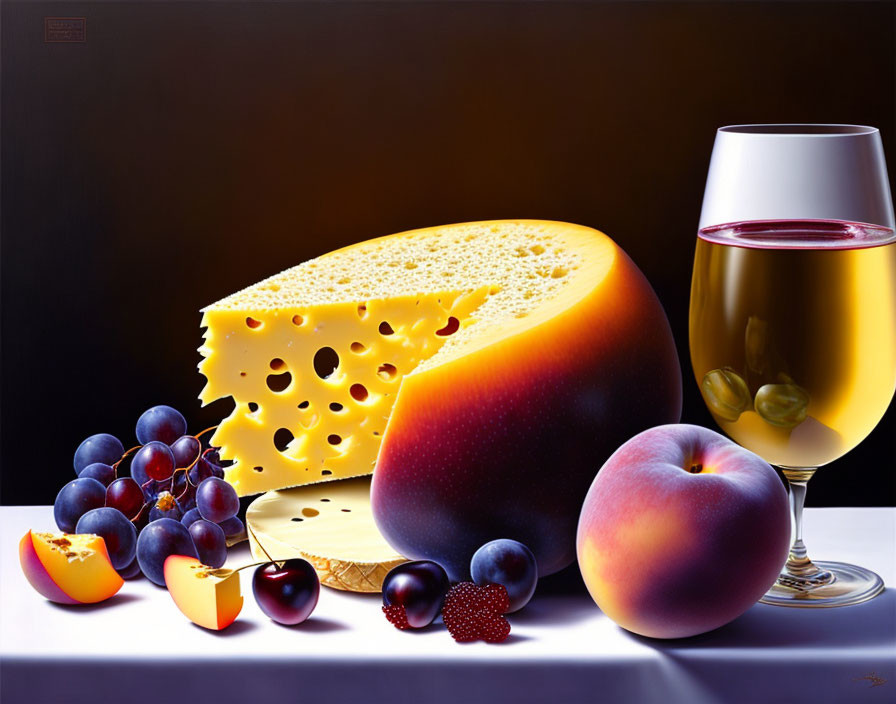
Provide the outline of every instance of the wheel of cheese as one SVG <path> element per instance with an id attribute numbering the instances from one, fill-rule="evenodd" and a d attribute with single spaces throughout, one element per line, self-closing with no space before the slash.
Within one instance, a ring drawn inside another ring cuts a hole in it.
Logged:
<path id="1" fill-rule="evenodd" d="M 554 328 L 563 329 L 576 306 L 600 290 L 607 275 L 625 256 L 608 237 L 592 229 L 564 223 L 520 220 L 471 223 L 414 231 L 367 241 L 305 262 L 211 305 L 203 311 L 204 340 L 200 370 L 208 379 L 200 398 L 204 404 L 230 395 L 236 407 L 211 438 L 223 458 L 233 460 L 225 475 L 240 495 L 372 473 L 395 401 L 408 377 L 439 390 L 444 370 L 477 363 L 477 354 L 537 329 L 548 340 Z M 556 362 L 541 352 L 530 359 L 531 373 Z M 599 338 L 602 333 L 583 321 L 582 335 Z"/>
<path id="2" fill-rule="evenodd" d="M 358 592 L 380 592 L 385 575 L 394 567 L 407 560 L 388 545 L 377 529 L 370 509 L 370 478 L 361 478 L 269 492 L 259 497 L 248 507 L 246 515 L 247 528 L 252 554 L 259 561 L 270 559 L 281 560 L 299 557 L 306 559 L 314 566 L 323 585 L 342 590 Z"/>

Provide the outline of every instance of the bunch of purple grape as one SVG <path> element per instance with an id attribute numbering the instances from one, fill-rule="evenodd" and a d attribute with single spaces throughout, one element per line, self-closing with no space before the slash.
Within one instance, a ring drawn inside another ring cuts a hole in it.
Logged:
<path id="1" fill-rule="evenodd" d="M 181 413 L 167 405 L 153 406 L 141 415 L 135 428 L 139 446 L 126 452 L 118 437 L 103 433 L 90 436 L 79 445 L 74 456 L 74 468 L 78 477 L 61 488 L 54 505 L 54 516 L 60 531 L 72 533 L 93 533 L 103 537 L 113 565 L 125 579 L 142 574 L 156 584 L 164 586 L 163 564 L 171 554 L 189 555 L 212 567 L 221 567 L 226 559 L 227 543 L 243 535 L 244 525 L 238 516 L 239 500 L 234 488 L 226 482 L 216 448 L 203 449 L 198 436 L 187 435 L 187 422 Z M 132 454 L 129 476 L 119 476 L 119 467 L 123 459 Z"/>

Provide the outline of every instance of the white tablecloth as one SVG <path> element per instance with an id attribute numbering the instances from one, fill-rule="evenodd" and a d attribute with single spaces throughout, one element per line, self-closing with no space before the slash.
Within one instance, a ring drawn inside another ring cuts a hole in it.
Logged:
<path id="1" fill-rule="evenodd" d="M 17 542 L 28 529 L 54 530 L 51 507 L 2 507 L 0 514 L 0 700 L 4 704 L 69 702 L 131 704 L 177 702 L 296 702 L 473 703 L 660 702 L 856 703 L 896 701 L 896 594 L 892 589 L 864 605 L 828 610 L 788 609 L 757 604 L 736 621 L 712 633 L 680 641 L 656 641 L 632 635 L 615 626 L 592 603 L 573 571 L 544 580 L 526 610 L 510 617 L 513 632 L 505 644 L 456 644 L 440 624 L 420 632 L 399 632 L 381 615 L 379 595 L 351 595 L 324 588 L 312 619 L 294 628 L 271 623 L 258 609 L 251 594 L 251 569 L 241 573 L 245 604 L 238 623 L 218 634 L 188 623 L 167 594 L 144 579 L 127 582 L 118 595 L 99 605 L 76 607 L 52 605 L 32 590 L 19 570 Z M 896 509 L 811 509 L 806 511 L 806 534 L 811 556 L 857 562 L 880 573 L 887 584 L 896 584 Z M 250 561 L 246 545 L 231 550 L 230 567 Z"/>

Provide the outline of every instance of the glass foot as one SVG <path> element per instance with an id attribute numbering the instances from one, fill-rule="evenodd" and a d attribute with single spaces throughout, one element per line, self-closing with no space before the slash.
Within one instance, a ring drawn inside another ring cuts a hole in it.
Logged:
<path id="1" fill-rule="evenodd" d="M 883 580 L 876 573 L 861 567 L 845 563 L 820 561 L 813 563 L 825 573 L 824 578 L 815 583 L 801 584 L 784 573 L 767 593 L 759 599 L 760 603 L 782 606 L 804 608 L 820 608 L 844 606 L 856 604 L 869 600 L 884 590 Z"/>

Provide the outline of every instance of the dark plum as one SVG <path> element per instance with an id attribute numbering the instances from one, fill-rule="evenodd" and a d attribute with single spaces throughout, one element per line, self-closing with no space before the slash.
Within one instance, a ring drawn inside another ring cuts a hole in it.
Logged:
<path id="1" fill-rule="evenodd" d="M 139 418 L 136 427 L 136 435 L 139 443 L 144 445 L 153 441 L 158 441 L 168 445 L 172 444 L 179 438 L 187 433 L 187 423 L 182 414 L 173 408 L 165 405 L 158 405 L 147 410 Z"/>
<path id="2" fill-rule="evenodd" d="M 105 500 L 105 505 L 118 510 L 129 520 L 134 518 L 139 512 L 145 502 L 144 494 L 137 482 L 132 477 L 120 477 L 109 484 L 106 489 Z"/>
<path id="3" fill-rule="evenodd" d="M 54 505 L 54 517 L 57 525 L 62 532 L 75 533 L 78 520 L 90 510 L 104 506 L 106 493 L 106 487 L 99 481 L 92 478 L 86 477 L 72 480 L 62 487 L 57 495 Z"/>
<path id="4" fill-rule="evenodd" d="M 189 531 L 179 522 L 169 518 L 162 518 L 148 524 L 140 531 L 137 543 L 137 558 L 141 570 L 148 579 L 159 586 L 165 586 L 164 573 L 164 562 L 170 555 L 183 555 L 199 559 Z"/>
<path id="5" fill-rule="evenodd" d="M 405 563 L 397 566 L 388 573 L 383 583 L 383 606 L 388 618 L 398 627 L 402 627 L 390 616 L 395 610 L 388 607 L 403 607 L 404 611 L 402 622 L 413 628 L 422 628 L 432 623 L 441 611 L 444 599 L 450 585 L 447 573 L 441 566 L 431 561 L 421 560 Z"/>
<path id="6" fill-rule="evenodd" d="M 211 567 L 218 568 L 224 565 L 227 555 L 227 549 L 225 535 L 221 527 L 204 519 L 200 519 L 191 523 L 188 528 L 198 555 L 200 562 Z"/>
<path id="7" fill-rule="evenodd" d="M 76 533 L 91 533 L 101 536 L 104 540 L 112 565 L 116 569 L 126 569 L 135 558 L 136 553 L 137 531 L 133 524 L 119 510 L 109 507 L 101 507 L 86 512 L 78 521 L 76 527 Z"/>
<path id="8" fill-rule="evenodd" d="M 201 444 L 197 438 L 189 435 L 183 435 L 171 444 L 171 449 L 175 459 L 177 468 L 184 468 L 188 467 L 194 463 L 200 455 L 201 449 Z"/>
<path id="9" fill-rule="evenodd" d="M 131 474 L 136 478 L 140 475 L 158 481 L 170 479 L 175 468 L 175 460 L 171 449 L 164 443 L 157 441 L 151 441 L 138 450 L 131 461 Z"/>
<path id="10" fill-rule="evenodd" d="M 93 478 L 99 481 L 107 487 L 116 478 L 116 471 L 111 465 L 100 462 L 96 462 L 87 466 L 79 473 L 79 477 L 86 477 Z"/>
<path id="11" fill-rule="evenodd" d="M 99 462 L 110 465 L 120 460 L 124 453 L 124 448 L 120 440 L 111 434 L 101 433 L 86 438 L 79 446 L 75 452 L 73 462 L 75 473 L 79 475 L 82 470 L 91 464 Z"/>
<path id="12" fill-rule="evenodd" d="M 319 579 L 312 565 L 304 559 L 294 558 L 281 563 L 266 563 L 256 569 L 253 576 L 253 591 L 256 601 L 263 612 L 275 622 L 285 625 L 296 625 L 306 620 L 315 608 L 318 600 L 320 589 Z"/>
<path id="13" fill-rule="evenodd" d="M 503 585 L 507 591 L 509 602 L 508 613 L 517 611 L 525 606 L 534 594 L 538 579 L 538 570 L 534 555 L 528 547 L 517 541 L 509 539 L 497 539 L 483 545 L 473 555 L 470 568 L 473 581 L 478 585 L 497 584 Z"/>
<path id="14" fill-rule="evenodd" d="M 237 514 L 239 510 L 239 499 L 233 487 L 224 480 L 216 477 L 210 477 L 202 481 L 199 485 L 196 492 L 196 504 L 202 517 L 214 523 L 220 523 Z"/>

